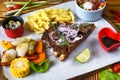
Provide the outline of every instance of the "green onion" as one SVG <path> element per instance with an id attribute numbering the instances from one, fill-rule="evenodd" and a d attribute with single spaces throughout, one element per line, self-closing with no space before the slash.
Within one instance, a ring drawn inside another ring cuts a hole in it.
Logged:
<path id="1" fill-rule="evenodd" d="M 25 10 L 37 7 L 42 6 L 48 3 L 46 3 L 45 1 L 45 3 L 41 3 L 36 5 L 26 7 L 22 10 Z M 14 10 L 3 13 L 4 16 L 8 16 L 17 12 L 19 9 L 15 10 Z"/>
<path id="2" fill-rule="evenodd" d="M 21 11 L 29 4 L 33 1 L 31 0 L 30 0 L 25 4 L 24 5 L 21 9 L 20 8 L 17 12 L 17 13 L 14 14 L 14 16 L 18 16 Z"/>
<path id="3" fill-rule="evenodd" d="M 4 13 L 3 12 L 3 16 L 8 16 L 17 12 L 19 9 L 15 9 L 17 10 L 8 11 Z"/>
<path id="4" fill-rule="evenodd" d="M 10 1 L 12 2 L 4 2 L 4 4 L 8 5 L 12 5 L 19 4 L 24 5 L 28 2 L 14 2 Z M 47 3 L 51 1 L 38 1 L 36 2 L 31 2 L 30 5 L 35 5 L 43 3 Z"/>

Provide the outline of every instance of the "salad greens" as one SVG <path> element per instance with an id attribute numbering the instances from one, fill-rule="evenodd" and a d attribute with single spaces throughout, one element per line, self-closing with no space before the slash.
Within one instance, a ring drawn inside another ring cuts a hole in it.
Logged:
<path id="1" fill-rule="evenodd" d="M 106 69 L 100 72 L 100 80 L 120 80 L 120 76 L 117 74 L 113 72 L 108 69 Z"/>

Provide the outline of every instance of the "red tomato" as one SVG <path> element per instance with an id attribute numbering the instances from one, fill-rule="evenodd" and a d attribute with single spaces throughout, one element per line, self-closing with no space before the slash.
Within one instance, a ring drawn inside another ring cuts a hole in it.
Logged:
<path id="1" fill-rule="evenodd" d="M 83 2 L 83 0 L 77 0 L 77 2 L 80 6 Z"/>
<path id="2" fill-rule="evenodd" d="M 22 6 L 23 5 L 17 4 L 12 7 L 15 9 L 20 9 Z"/>
<path id="3" fill-rule="evenodd" d="M 112 69 L 114 73 L 115 72 L 117 72 L 115 73 L 120 72 L 120 63 L 115 63 L 117 64 L 114 64 Z"/>
<path id="4" fill-rule="evenodd" d="M 10 11 L 15 9 L 12 7 L 8 7 L 7 10 Z"/>
<path id="5" fill-rule="evenodd" d="M 7 63 L 1 63 L 2 66 L 9 66 L 10 64 L 10 62 L 5 62 Z"/>
<path id="6" fill-rule="evenodd" d="M 31 62 L 39 63 L 43 61 L 44 59 L 45 61 L 46 55 L 44 52 L 40 52 L 42 53 L 38 53 L 38 58 L 36 59 L 31 60 Z"/>
<path id="7" fill-rule="evenodd" d="M 38 55 L 30 55 L 32 56 L 28 55 L 25 55 L 25 58 L 27 58 L 31 60 L 32 59 L 37 59 L 38 57 Z"/>
<path id="8" fill-rule="evenodd" d="M 100 2 L 99 4 L 102 8 L 105 4 L 104 2 Z"/>

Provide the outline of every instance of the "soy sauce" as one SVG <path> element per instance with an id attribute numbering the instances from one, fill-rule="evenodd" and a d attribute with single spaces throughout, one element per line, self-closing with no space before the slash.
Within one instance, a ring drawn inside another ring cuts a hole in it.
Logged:
<path id="1" fill-rule="evenodd" d="M 116 40 L 114 40 L 106 36 L 102 38 L 102 41 L 105 46 L 108 47 L 113 46 L 111 45 L 115 44 L 119 42 Z"/>

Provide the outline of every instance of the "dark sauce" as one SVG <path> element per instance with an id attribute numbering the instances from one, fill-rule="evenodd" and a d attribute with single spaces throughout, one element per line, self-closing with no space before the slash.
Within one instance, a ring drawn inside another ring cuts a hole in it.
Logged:
<path id="1" fill-rule="evenodd" d="M 102 41 L 106 47 L 109 47 L 113 45 L 114 44 L 118 43 L 120 41 L 114 40 L 112 39 L 106 36 L 102 38 Z"/>

